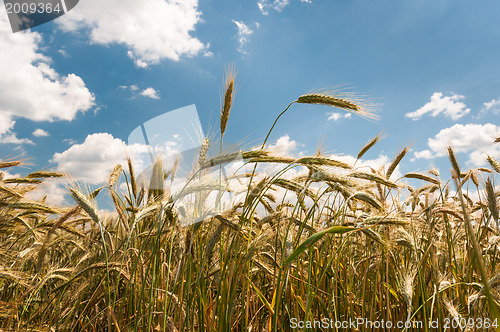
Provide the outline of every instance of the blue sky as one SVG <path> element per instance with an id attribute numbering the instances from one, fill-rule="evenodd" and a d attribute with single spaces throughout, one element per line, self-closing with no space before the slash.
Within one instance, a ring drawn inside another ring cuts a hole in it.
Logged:
<path id="1" fill-rule="evenodd" d="M 500 136 L 500 124 L 497 120 L 500 109 L 500 4 L 496 1 L 399 1 L 253 0 L 241 1 L 189 0 L 176 2 L 160 0 L 81 0 L 78 6 L 65 16 L 26 32 L 12 34 L 3 5 L 0 14 L 0 158 L 21 157 L 32 163 L 25 171 L 47 168 L 71 173 L 75 179 L 96 184 L 102 175 L 88 173 L 89 168 L 101 167 L 103 175 L 122 157 L 118 150 L 124 146 L 131 131 L 143 122 L 168 111 L 195 103 L 205 132 L 215 132 L 218 127 L 221 91 L 225 65 L 233 62 L 237 69 L 237 92 L 225 139 L 249 147 L 261 143 L 277 114 L 299 96 L 312 90 L 341 85 L 375 105 L 381 120 L 371 122 L 356 116 L 346 117 L 344 111 L 319 106 L 295 105 L 279 122 L 270 141 L 296 153 L 313 153 L 321 141 L 325 153 L 355 155 L 369 139 L 383 131 L 387 137 L 363 157 L 379 165 L 391 161 L 403 147 L 411 145 L 411 150 L 400 167 L 402 172 L 427 170 L 432 164 L 446 172 L 450 167 L 444 153 L 444 146 L 454 145 L 460 162 L 469 168 L 485 165 L 485 153 L 500 159 L 500 148 L 492 144 L 493 139 Z"/>

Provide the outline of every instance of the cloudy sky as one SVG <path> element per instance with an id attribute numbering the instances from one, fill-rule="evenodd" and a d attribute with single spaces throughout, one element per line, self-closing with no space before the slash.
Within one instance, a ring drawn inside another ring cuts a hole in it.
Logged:
<path id="1" fill-rule="evenodd" d="M 367 141 L 383 131 L 385 138 L 363 157 L 376 162 L 390 162 L 406 145 L 412 148 L 401 167 L 403 172 L 424 171 L 433 165 L 446 172 L 450 167 L 443 149 L 449 145 L 455 147 L 460 162 L 469 167 L 484 166 L 486 153 L 500 159 L 500 145 L 491 144 L 500 134 L 500 3 L 496 1 L 422 1 L 258 0 L 237 1 L 199 0 L 168 1 L 164 0 L 80 0 L 79 4 L 65 16 L 26 32 L 12 33 L 3 4 L 0 10 L 0 159 L 20 157 L 32 164 L 24 170 L 52 169 L 71 173 L 74 179 L 97 185 L 116 164 L 122 161 L 130 133 L 143 123 L 166 112 L 195 104 L 204 133 L 217 132 L 224 68 L 233 62 L 237 71 L 237 92 L 225 139 L 250 147 L 262 142 L 274 119 L 288 104 L 303 93 L 328 87 L 336 87 L 359 96 L 379 112 L 380 119 L 374 122 L 330 108 L 296 104 L 279 122 L 270 141 L 284 151 L 309 154 L 320 145 L 326 154 L 355 155 Z"/>

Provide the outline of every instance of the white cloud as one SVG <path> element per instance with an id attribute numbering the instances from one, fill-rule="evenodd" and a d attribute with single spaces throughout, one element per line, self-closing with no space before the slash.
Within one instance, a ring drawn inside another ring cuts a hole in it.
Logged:
<path id="1" fill-rule="evenodd" d="M 268 15 L 270 9 L 276 10 L 276 11 L 280 12 L 289 4 L 289 0 L 262 0 L 258 1 L 258 6 L 260 10 L 264 15 Z"/>
<path id="2" fill-rule="evenodd" d="M 64 48 L 62 48 L 58 50 L 58 54 L 59 53 L 64 57 L 70 57 L 70 56 Z"/>
<path id="3" fill-rule="evenodd" d="M 151 87 L 144 89 L 140 94 L 145 97 L 157 100 L 161 99 L 160 98 L 158 91 Z"/>
<path id="4" fill-rule="evenodd" d="M 247 26 L 246 24 L 241 21 L 237 21 L 233 19 L 232 21 L 237 27 L 238 31 L 236 36 L 239 42 L 239 44 L 238 51 L 242 53 L 246 53 L 245 48 L 244 50 L 245 45 L 249 42 L 250 38 L 254 31 Z M 257 26 L 258 28 L 258 23 Z"/>
<path id="5" fill-rule="evenodd" d="M 77 141 L 71 138 L 65 138 L 67 139 L 63 139 L 63 142 L 67 143 L 69 145 L 73 145 L 77 143 Z"/>
<path id="6" fill-rule="evenodd" d="M 328 119 L 329 120 L 337 121 L 340 120 L 342 118 L 351 118 L 352 113 L 346 113 L 344 114 L 336 112 L 332 112 Z"/>
<path id="7" fill-rule="evenodd" d="M 80 77 L 74 74 L 69 74 L 65 76 L 58 74 L 50 65 L 51 59 L 40 53 L 42 38 L 40 34 L 32 31 L 12 33 L 5 11 L 0 7 L 0 143 L 31 143 L 26 139 L 18 139 L 12 131 L 15 123 L 15 118 L 24 118 L 36 121 L 73 120 L 78 112 L 85 112 L 94 106 L 94 97 L 89 91 Z"/>
<path id="8" fill-rule="evenodd" d="M 0 112 L 0 137 L 5 134 L 11 131 L 14 126 L 15 122 L 12 120 L 10 115 L 6 113 Z"/>
<path id="9" fill-rule="evenodd" d="M 267 15 L 269 14 L 269 10 L 275 10 L 279 12 L 281 12 L 288 4 L 289 6 L 289 0 L 258 0 L 257 4 L 262 14 Z M 302 3 L 307 3 L 311 4 L 313 2 L 310 0 L 301 0 Z"/>
<path id="10" fill-rule="evenodd" d="M 196 38 L 192 37 L 190 33 L 195 30 L 195 25 L 199 22 L 201 14 L 198 10 L 198 0 L 173 1 L 155 0 L 143 0 L 139 1 L 131 0 L 86 0 L 79 3 L 78 7 L 67 14 L 58 21 L 63 30 L 72 32 L 82 29 L 89 32 L 89 38 L 92 43 L 107 45 L 116 44 L 123 44 L 129 49 L 128 54 L 139 67 L 146 67 L 152 64 L 156 64 L 164 59 L 179 60 L 181 56 L 193 56 L 208 48 Z"/>
<path id="11" fill-rule="evenodd" d="M 14 133 L 10 133 L 10 132 L 5 135 L 2 135 L 0 138 L 0 144 L 17 144 L 15 145 L 24 144 L 34 144 L 34 142 L 29 139 L 25 138 L 19 139 Z"/>
<path id="12" fill-rule="evenodd" d="M 295 141 L 290 139 L 289 135 L 284 135 L 279 138 L 276 142 L 276 143 L 268 145 L 268 150 L 270 150 L 271 151 L 273 155 L 284 156 L 289 156 L 293 155 L 299 144 Z"/>
<path id="13" fill-rule="evenodd" d="M 485 124 L 457 124 L 449 128 L 442 129 L 435 137 L 428 140 L 428 145 L 429 149 L 415 152 L 415 158 L 430 159 L 447 155 L 446 148 L 450 145 L 456 153 L 469 153 L 468 163 L 475 166 L 479 166 L 486 163 L 486 153 L 496 158 L 500 157 L 500 145 L 496 144 L 492 144 L 495 138 L 500 136 L 500 127 L 490 123 Z"/>
<path id="14" fill-rule="evenodd" d="M 93 184 L 101 184 L 108 180 L 110 173 L 117 164 L 126 165 L 126 156 L 130 157 L 138 174 L 150 166 L 150 162 L 148 146 L 141 144 L 132 144 L 128 145 L 120 139 L 114 137 L 108 133 L 96 133 L 87 136 L 84 142 L 80 144 L 75 144 L 63 152 L 54 154 L 51 162 L 56 164 L 57 171 L 69 174 L 71 178 L 84 183 Z M 179 147 L 176 142 L 167 141 L 160 145 L 156 146 L 154 151 L 155 155 L 171 156 L 179 153 Z"/>
<path id="15" fill-rule="evenodd" d="M 141 96 L 153 99 L 158 100 L 160 99 L 160 95 L 158 91 L 152 87 L 144 88 L 146 89 L 141 89 L 135 84 L 134 84 L 129 86 L 123 85 L 118 87 L 118 89 L 127 90 L 128 90 L 132 93 L 132 98 L 138 97 L 136 96 Z"/>
<path id="16" fill-rule="evenodd" d="M 50 136 L 48 132 L 44 130 L 39 128 L 40 129 L 36 129 L 32 134 L 33 136 L 38 137 L 46 137 Z"/>
<path id="17" fill-rule="evenodd" d="M 416 151 L 414 154 L 416 159 L 432 159 L 435 157 L 432 152 L 428 149 L 421 151 Z"/>
<path id="18" fill-rule="evenodd" d="M 110 173 L 116 165 L 125 163 L 127 152 L 135 161 L 134 155 L 141 153 L 147 153 L 147 147 L 138 145 L 128 146 L 125 142 L 107 133 L 96 133 L 88 136 L 82 144 L 75 144 L 65 151 L 61 153 L 54 154 L 51 162 L 56 163 L 58 171 L 68 173 L 76 180 L 91 184 L 99 184 L 105 182 Z"/>
<path id="19" fill-rule="evenodd" d="M 45 199 L 45 202 L 51 205 L 58 206 L 67 206 L 67 202 L 66 199 L 68 192 L 67 188 L 69 184 L 68 180 L 65 178 L 51 178 L 43 180 L 45 181 L 33 191 L 27 193 L 26 197 L 31 200 L 35 201 Z"/>
<path id="20" fill-rule="evenodd" d="M 0 109 L 0 144 L 35 144 L 30 140 L 25 138 L 21 139 L 17 138 L 16 134 L 12 132 L 12 130 L 15 124 L 11 117 L 13 117 L 8 113 L 3 113 Z"/>
<path id="21" fill-rule="evenodd" d="M 429 113 L 433 118 L 442 113 L 446 116 L 456 120 L 462 117 L 470 112 L 470 108 L 466 108 L 466 105 L 459 100 L 463 100 L 465 97 L 461 95 L 453 94 L 450 96 L 445 96 L 440 92 L 435 92 L 431 97 L 430 101 L 422 107 L 415 111 L 406 114 L 406 117 L 412 118 L 414 120 L 418 120 L 425 114 Z"/>
<path id="22" fill-rule="evenodd" d="M 494 99 L 493 99 L 489 102 L 487 102 L 483 103 L 483 110 L 486 111 L 491 111 L 495 113 L 498 113 L 500 110 L 500 98 L 496 100 Z"/>

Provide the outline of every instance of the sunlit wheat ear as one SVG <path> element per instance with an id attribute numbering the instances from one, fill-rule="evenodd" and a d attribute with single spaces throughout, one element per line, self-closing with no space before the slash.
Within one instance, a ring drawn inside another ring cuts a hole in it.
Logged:
<path id="1" fill-rule="evenodd" d="M 231 109 L 234 97 L 235 91 L 235 82 L 236 74 L 235 69 L 233 65 L 229 65 L 226 71 L 225 78 L 225 91 L 223 100 L 223 104 L 221 109 L 220 120 L 220 126 L 221 136 L 223 136 L 225 132 Z"/>
<path id="2" fill-rule="evenodd" d="M 23 195 L 9 188 L 2 185 L 0 185 L 0 193 L 8 195 L 6 197 L 10 196 L 20 198 L 24 197 L 23 196 Z M 10 179 L 7 179 L 6 182 L 6 183 L 10 183 L 8 182 L 7 181 Z M 16 180 L 18 179 L 13 179 Z"/>
<path id="3" fill-rule="evenodd" d="M 97 209 L 95 206 L 85 195 L 75 188 L 70 188 L 70 191 L 71 195 L 75 200 L 85 211 L 91 217 L 93 221 L 99 224 L 100 223 L 100 219 L 98 214 Z"/>
<path id="4" fill-rule="evenodd" d="M 412 312 L 412 303 L 414 288 L 414 280 L 417 273 L 417 269 L 407 269 L 405 268 L 401 276 L 398 276 L 398 286 L 401 293 L 407 305 L 408 311 L 408 316 L 407 321 L 410 317 Z"/>
<path id="5" fill-rule="evenodd" d="M 316 93 L 306 94 L 299 97 L 296 102 L 304 104 L 315 104 L 328 106 L 341 109 L 358 115 L 365 118 L 373 120 L 377 120 L 379 117 L 369 107 L 365 105 L 360 101 L 353 100 L 349 100 L 345 98 L 336 97 L 331 94 L 327 92 L 322 93 Z"/>
<path id="6" fill-rule="evenodd" d="M 448 300 L 447 299 L 443 299 L 443 302 L 444 306 L 447 310 L 451 317 L 452 318 L 456 321 L 459 322 L 461 321 L 462 317 L 455 306 Z"/>
<path id="7" fill-rule="evenodd" d="M 0 169 L 5 168 L 7 168 L 17 166 L 21 164 L 21 161 L 10 161 L 6 162 L 0 162 Z"/>
<path id="8" fill-rule="evenodd" d="M 439 180 L 421 173 L 409 172 L 404 175 L 405 178 L 418 179 L 424 181 L 425 181 L 439 185 L 440 183 L 440 181 Z"/>
<path id="9" fill-rule="evenodd" d="M 448 147 L 447 150 L 451 164 L 452 164 L 453 169 L 457 175 L 459 178 L 461 174 L 459 166 L 453 150 L 451 147 Z"/>
<path id="10" fill-rule="evenodd" d="M 26 178 L 57 178 L 62 177 L 65 175 L 61 173 L 52 172 L 48 172 L 40 171 L 38 172 L 33 172 L 26 176 Z"/>
<path id="11" fill-rule="evenodd" d="M 113 170 L 108 181 L 107 185 L 111 188 L 115 185 L 122 171 L 122 167 L 121 165 L 117 165 Z"/>
<path id="12" fill-rule="evenodd" d="M 357 159 L 359 159 L 370 149 L 378 142 L 385 137 L 380 134 L 378 135 L 367 143 L 360 151 L 357 156 Z"/>
<path id="13" fill-rule="evenodd" d="M 500 173 L 500 163 L 497 161 L 492 157 L 488 155 L 487 158 L 487 160 L 488 162 L 497 173 Z"/>
<path id="14" fill-rule="evenodd" d="M 434 168 L 433 168 L 429 170 L 428 173 L 435 176 L 439 178 L 440 174 L 438 169 Z"/>
<path id="15" fill-rule="evenodd" d="M 491 214 L 496 224 L 497 220 L 498 222 L 499 214 L 499 206 L 497 201 L 497 197 L 494 189 L 494 185 L 489 177 L 485 182 L 485 186 L 487 197 L 488 206 L 491 212 Z"/>
<path id="16" fill-rule="evenodd" d="M 405 147 L 397 156 L 391 164 L 387 170 L 386 174 L 386 178 L 389 179 L 395 170 L 398 165 L 404 157 L 406 154 L 408 150 L 408 147 Z"/>
<path id="17" fill-rule="evenodd" d="M 207 155 L 208 153 L 210 142 L 208 138 L 206 137 L 205 137 L 200 148 L 200 150 L 198 156 L 198 166 L 200 167 L 206 160 Z"/>
<path id="18" fill-rule="evenodd" d="M 127 157 L 128 171 L 129 169 L 131 187 L 133 196 L 135 199 L 137 196 L 137 186 L 134 169 L 132 163 L 132 159 L 131 161 L 130 157 Z"/>

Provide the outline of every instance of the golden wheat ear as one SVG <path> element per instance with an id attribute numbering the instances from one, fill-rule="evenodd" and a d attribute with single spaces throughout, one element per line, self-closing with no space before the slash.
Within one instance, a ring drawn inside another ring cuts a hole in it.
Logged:
<path id="1" fill-rule="evenodd" d="M 226 70 L 225 79 L 225 92 L 223 98 L 223 104 L 221 109 L 220 122 L 220 126 L 221 136 L 223 136 L 225 132 L 230 114 L 231 109 L 235 93 L 235 82 L 236 74 L 234 65 L 229 65 Z"/>
<path id="2" fill-rule="evenodd" d="M 487 157 L 488 164 L 489 163 L 494 170 L 498 173 L 500 173 L 500 163 L 495 159 L 489 155 Z"/>
<path id="3" fill-rule="evenodd" d="M 312 93 L 303 95 L 299 97 L 296 101 L 297 103 L 306 104 L 312 104 L 323 105 L 341 109 L 358 115 L 364 118 L 373 120 L 377 120 L 379 117 L 376 115 L 374 110 L 370 109 L 370 107 L 359 100 L 343 98 L 338 97 L 329 92 L 323 92 L 321 93 Z"/>

